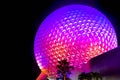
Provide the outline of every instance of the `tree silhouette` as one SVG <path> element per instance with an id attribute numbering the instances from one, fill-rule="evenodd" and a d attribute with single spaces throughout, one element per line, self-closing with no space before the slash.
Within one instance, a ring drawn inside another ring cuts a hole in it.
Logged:
<path id="1" fill-rule="evenodd" d="M 82 73 L 78 75 L 78 80 L 82 80 L 86 78 L 86 76 L 85 72 L 82 72 Z"/>
<path id="2" fill-rule="evenodd" d="M 69 75 L 71 74 L 71 70 L 75 69 L 74 68 L 74 67 L 69 65 L 69 61 L 68 63 L 66 59 L 62 59 L 64 60 L 58 61 L 57 70 L 57 74 L 64 80 L 70 80 L 68 76 Z"/>
<path id="3" fill-rule="evenodd" d="M 102 75 L 101 77 L 100 73 L 96 72 L 91 72 L 92 77 L 96 79 L 97 80 L 102 80 Z"/>
<path id="4" fill-rule="evenodd" d="M 82 73 L 78 75 L 78 80 L 85 80 L 83 79 L 88 80 L 92 80 L 94 78 L 96 80 L 102 80 L 102 75 L 101 77 L 100 73 L 96 72 L 91 72 L 87 73 L 83 72 Z"/>
<path id="5" fill-rule="evenodd" d="M 78 75 L 78 80 L 85 80 L 83 79 L 87 80 L 91 80 L 92 78 L 91 74 L 89 73 L 82 72 L 82 73 Z"/>

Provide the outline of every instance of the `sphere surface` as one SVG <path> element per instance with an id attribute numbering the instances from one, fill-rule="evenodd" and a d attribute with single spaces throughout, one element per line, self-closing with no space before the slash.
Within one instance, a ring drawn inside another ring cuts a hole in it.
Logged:
<path id="1" fill-rule="evenodd" d="M 75 69 L 80 70 L 81 70 L 83 65 L 87 63 L 90 59 L 101 54 L 110 50 L 117 47 L 117 39 L 115 31 L 112 25 L 106 16 L 105 16 L 100 12 L 94 8 L 88 6 L 82 5 L 70 5 L 60 8 L 49 15 L 46 18 L 40 25 L 35 37 L 34 44 L 34 52 L 36 60 L 38 65 L 41 70 L 45 69 L 48 71 L 48 75 L 51 76 L 56 76 L 56 69 L 57 61 L 59 61 L 63 59 L 67 59 L 70 63 L 70 65 L 73 65 Z"/>

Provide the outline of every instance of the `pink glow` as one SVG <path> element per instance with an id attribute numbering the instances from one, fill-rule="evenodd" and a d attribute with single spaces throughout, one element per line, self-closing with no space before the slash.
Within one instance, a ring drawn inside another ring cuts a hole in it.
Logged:
<path id="1" fill-rule="evenodd" d="M 34 43 L 34 51 L 36 60 L 40 69 L 47 69 L 48 71 L 48 75 L 51 76 L 55 76 L 56 74 L 56 67 L 57 61 L 61 60 L 65 58 L 70 62 L 70 65 L 73 65 L 77 70 L 82 71 L 83 66 L 92 58 L 103 53 L 108 51 L 116 47 L 117 47 L 117 41 L 116 34 L 112 25 L 108 19 L 101 13 L 95 9 L 87 6 L 81 5 L 69 5 L 71 6 L 66 6 L 59 9 L 50 14 L 42 23 L 39 27 L 38 31 L 37 31 Z"/>

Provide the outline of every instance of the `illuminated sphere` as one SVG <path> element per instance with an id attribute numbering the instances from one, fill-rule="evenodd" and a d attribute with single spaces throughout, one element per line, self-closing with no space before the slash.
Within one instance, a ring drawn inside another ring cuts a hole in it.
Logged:
<path id="1" fill-rule="evenodd" d="M 94 8 L 88 6 L 82 5 L 67 5 L 69 6 L 65 6 L 56 10 L 46 17 L 46 19 L 42 22 L 37 31 L 34 42 L 34 52 L 37 63 L 40 69 L 42 70 L 44 69 L 48 71 L 48 75 L 51 76 L 56 76 L 56 69 L 57 61 L 59 61 L 63 59 L 67 59 L 70 63 L 70 65 L 73 65 L 75 69 L 80 70 L 81 70 L 83 65 L 89 61 L 90 59 L 94 57 L 110 50 L 117 47 L 117 39 L 115 31 L 111 23 L 106 16 Z"/>

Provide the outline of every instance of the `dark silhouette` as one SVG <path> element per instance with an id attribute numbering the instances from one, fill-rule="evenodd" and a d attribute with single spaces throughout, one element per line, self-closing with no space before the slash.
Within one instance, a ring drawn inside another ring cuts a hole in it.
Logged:
<path id="1" fill-rule="evenodd" d="M 85 80 L 83 79 L 91 80 L 92 78 L 91 74 L 89 73 L 82 72 L 79 76 L 78 74 L 78 80 Z"/>
<path id="2" fill-rule="evenodd" d="M 71 74 L 71 70 L 75 69 L 74 68 L 74 67 L 69 65 L 69 61 L 68 63 L 66 59 L 63 60 L 59 61 L 58 62 L 57 69 L 57 73 L 59 77 L 58 79 L 57 77 L 57 80 L 61 79 L 62 80 L 70 80 L 69 75 Z"/>
<path id="3" fill-rule="evenodd" d="M 102 80 L 102 75 L 101 77 L 100 73 L 96 72 L 91 72 L 92 77 L 96 79 L 97 80 Z"/>
<path id="4" fill-rule="evenodd" d="M 96 72 L 91 72 L 87 73 L 83 72 L 82 73 L 78 75 L 78 80 L 85 80 L 83 79 L 88 80 L 92 80 L 94 78 L 96 80 L 102 80 L 102 75 L 101 77 L 100 73 Z"/>

